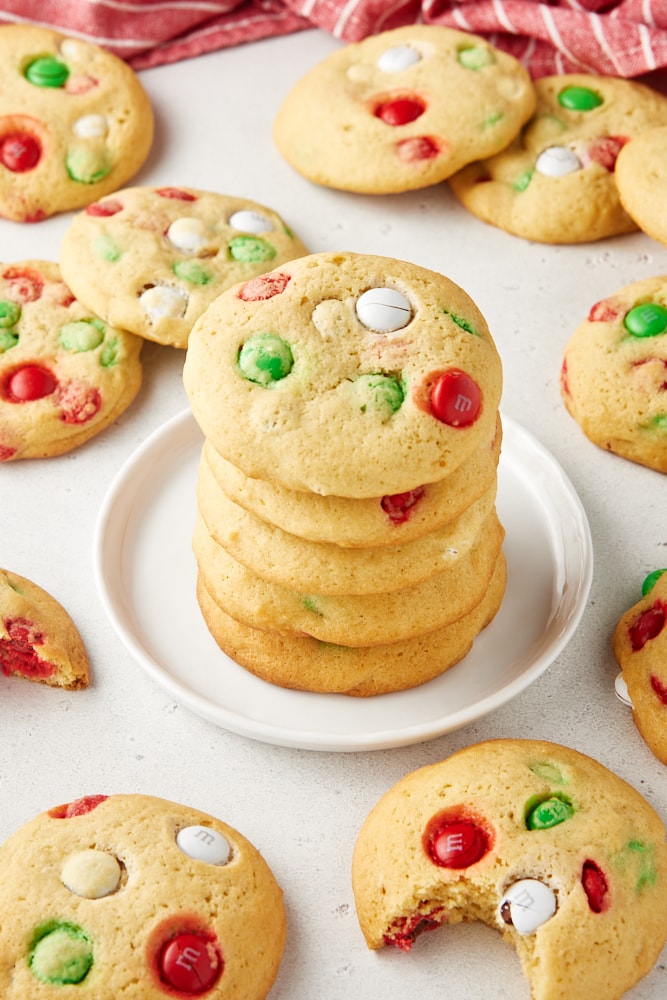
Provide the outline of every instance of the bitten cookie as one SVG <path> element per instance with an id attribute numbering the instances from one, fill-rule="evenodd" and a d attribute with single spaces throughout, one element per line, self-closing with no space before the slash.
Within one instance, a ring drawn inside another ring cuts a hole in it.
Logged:
<path id="1" fill-rule="evenodd" d="M 565 349 L 560 378 L 562 398 L 568 411 L 593 443 L 622 457 L 662 472 L 667 472 L 667 276 L 643 279 L 627 286 L 592 307 L 587 318 L 575 331 Z"/>
<path id="2" fill-rule="evenodd" d="M 632 231 L 638 228 L 621 203 L 614 173 L 616 158 L 624 145 L 649 127 L 667 123 L 667 97 L 635 81 L 582 74 L 548 76 L 536 81 L 537 110 L 520 135 L 500 154 L 467 166 L 448 180 L 455 195 L 471 213 L 490 224 L 520 237 L 546 243 L 563 244 L 587 242 Z"/>
<path id="3" fill-rule="evenodd" d="M 0 461 L 57 456 L 79 446 L 109 426 L 133 401 L 141 386 L 142 374 L 140 355 L 142 340 L 122 329 L 112 327 L 84 307 L 74 296 L 62 279 L 58 265 L 47 261 L 29 260 L 19 264 L 0 264 Z"/>
<path id="4" fill-rule="evenodd" d="M 194 322 L 223 290 L 242 281 L 246 281 L 290 259 L 305 255 L 308 251 L 275 211 L 247 199 L 182 187 L 136 187 L 117 191 L 106 199 L 94 203 L 74 218 L 61 243 L 60 264 L 64 277 L 79 299 L 110 323 L 126 329 L 149 340 L 184 349 Z"/>
<path id="5" fill-rule="evenodd" d="M 0 100 L 0 214 L 15 221 L 34 222 L 59 212 L 80 208 L 126 183 L 144 163 L 152 144 L 154 123 L 151 103 L 137 75 L 124 61 L 89 41 L 67 37 L 46 28 L 25 24 L 0 27 L 0 61 L 3 67 L 3 85 Z"/>
<path id="6" fill-rule="evenodd" d="M 535 108 L 534 89 L 529 74 L 515 58 L 497 49 L 480 37 L 445 27 L 414 25 L 373 35 L 360 42 L 335 51 L 301 78 L 284 99 L 274 123 L 274 139 L 281 154 L 299 173 L 315 183 L 339 189 L 371 194 L 384 194 L 416 189 L 440 182 L 467 163 L 500 152 L 514 137 Z"/>
<path id="7" fill-rule="evenodd" d="M 667 245 L 667 124 L 641 132 L 623 147 L 617 159 L 615 177 L 622 205 L 639 228 L 661 244 Z"/>
<path id="8" fill-rule="evenodd" d="M 215 450 L 247 475 L 297 490 L 355 498 L 391 496 L 446 477 L 493 437 L 502 385 L 501 362 L 486 322 L 471 298 L 447 277 L 412 264 L 383 257 L 350 253 L 323 253 L 302 257 L 220 295 L 195 325 L 189 340 L 183 378 L 194 417 Z"/>
<path id="9" fill-rule="evenodd" d="M 667 763 L 667 570 L 657 570 L 645 579 L 642 589 L 642 598 L 619 619 L 613 635 L 613 652 L 620 667 L 631 705 L 634 722 L 649 748 L 662 763 Z"/>
<path id="10" fill-rule="evenodd" d="M 0 847 L 0 913 L 0 993 L 5 1000 L 55 1000 L 66 995 L 104 1000 L 158 1000 L 204 996 L 210 1000 L 264 1000 L 278 971 L 286 933 L 282 893 L 271 871 L 255 847 L 229 825 L 196 809 L 140 794 L 90 795 L 33 817 Z"/>
<path id="11" fill-rule="evenodd" d="M 499 931 L 517 951 L 534 1000 L 617 1000 L 653 967 L 667 938 L 667 850 L 663 821 L 637 791 L 593 759 L 571 749 L 543 741 L 503 739 L 471 745 L 443 761 L 408 774 L 381 798 L 364 822 L 355 845 L 352 868 L 353 888 L 361 930 L 370 949 L 393 945 L 408 951 L 420 932 L 467 920 L 478 920 Z"/>
<path id="12" fill-rule="evenodd" d="M 89 660 L 81 635 L 69 614 L 59 602 L 35 583 L 8 570 L 0 569 L 0 669 L 4 675 L 21 677 L 63 689 L 80 689 L 89 685 Z"/>

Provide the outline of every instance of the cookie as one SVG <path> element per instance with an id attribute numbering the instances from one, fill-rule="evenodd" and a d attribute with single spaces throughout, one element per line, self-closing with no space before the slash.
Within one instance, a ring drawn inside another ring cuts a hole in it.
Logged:
<path id="1" fill-rule="evenodd" d="M 568 411 L 593 443 L 624 458 L 662 472 L 667 472 L 667 394 L 665 390 L 665 374 L 667 367 L 667 277 L 661 276 L 641 280 L 626 286 L 592 306 L 587 318 L 573 333 L 565 349 L 560 378 L 562 399 Z"/>
<path id="2" fill-rule="evenodd" d="M 49 261 L 29 260 L 15 264 L 0 264 L 0 461 L 57 456 L 76 448 L 105 429 L 125 411 L 139 391 L 142 379 L 141 348 L 143 341 L 124 330 L 109 325 L 82 305 L 63 281 L 58 265 Z"/>
<path id="3" fill-rule="evenodd" d="M 88 687 L 90 677 L 89 660 L 83 640 L 73 620 L 63 606 L 40 586 L 21 576 L 0 568 L 0 669 L 5 676 L 14 676 L 70 690 Z"/>
<path id="4" fill-rule="evenodd" d="M 293 260 L 253 280 L 222 293 L 193 326 L 184 367 L 184 383 L 194 417 L 214 449 L 246 475 L 296 490 L 352 498 L 374 498 L 402 493 L 445 478 L 493 438 L 502 386 L 502 364 L 485 320 L 471 298 L 447 277 L 407 262 L 355 253 L 320 253 Z"/>
<path id="5" fill-rule="evenodd" d="M 205 995 L 210 1000 L 264 1000 L 278 971 L 285 940 L 285 915 L 282 893 L 271 870 L 255 847 L 231 826 L 199 810 L 146 795 L 134 794 L 90 795 L 39 814 L 10 836 L 0 849 L 3 876 L 0 888 L 1 911 L 12 919 L 2 919 L 0 939 L 0 993 L 5 1000 L 46 1000 L 82 994 L 100 1000 L 157 1000 Z"/>
<path id="6" fill-rule="evenodd" d="M 360 927 L 369 949 L 392 945 L 409 951 L 420 932 L 467 920 L 479 921 L 498 931 L 517 951 L 533 1000 L 617 1000 L 653 968 L 667 937 L 667 849 L 663 822 L 650 805 L 634 788 L 596 761 L 572 749 L 540 740 L 499 739 L 472 745 L 439 762 L 407 774 L 380 799 L 362 824 L 353 853 L 352 882 Z"/>
<path id="7" fill-rule="evenodd" d="M 529 74 L 517 60 L 480 37 L 446 27 L 413 25 L 377 34 L 333 52 L 300 79 L 283 100 L 274 123 L 274 139 L 279 152 L 293 168 L 313 183 L 343 190 L 369 194 L 397 193 L 439 183 L 469 162 L 501 151 L 514 137 L 535 108 L 534 90 Z"/>
<path id="8" fill-rule="evenodd" d="M 200 463 L 197 487 L 197 506 L 209 535 L 235 559 L 260 578 L 292 589 L 323 594 L 379 594 L 415 585 L 446 569 L 453 569 L 488 529 L 495 514 L 496 487 L 495 483 L 455 521 L 414 540 L 389 546 L 343 547 L 333 543 L 314 542 L 286 532 L 248 512 L 228 498 L 211 475 L 205 461 Z"/>
<path id="9" fill-rule="evenodd" d="M 617 157 L 623 146 L 648 127 L 667 123 L 667 97 L 636 81 L 583 74 L 545 76 L 535 82 L 538 109 L 516 139 L 498 155 L 469 165 L 449 179 L 450 188 L 466 209 L 485 222 L 523 238 L 545 243 L 568 244 L 587 242 L 633 231 L 638 228 L 621 203 L 614 170 Z"/>
<path id="10" fill-rule="evenodd" d="M 502 425 L 499 415 L 490 443 L 481 446 L 449 476 L 438 482 L 424 485 L 402 493 L 367 499 L 354 499 L 289 490 L 266 480 L 252 479 L 226 460 L 205 440 L 202 452 L 202 461 L 225 494 L 244 509 L 283 530 L 315 542 L 332 543 L 342 547 L 392 546 L 419 538 L 456 520 L 497 482 L 497 471 L 502 439 Z"/>
<path id="11" fill-rule="evenodd" d="M 667 245 L 667 167 L 665 162 L 667 155 L 667 123 L 641 132 L 623 147 L 616 162 L 615 176 L 621 202 L 626 211 L 639 228 L 661 244 Z"/>
<path id="12" fill-rule="evenodd" d="M 625 685 L 635 724 L 652 753 L 663 763 L 667 764 L 667 627 L 667 571 L 663 569 L 652 573 L 644 581 L 641 599 L 620 617 L 613 634 L 613 653 L 621 669 L 621 678 Z"/>
<path id="13" fill-rule="evenodd" d="M 198 579 L 197 592 L 198 603 L 209 631 L 221 649 L 236 662 L 263 680 L 281 687 L 321 693 L 339 693 L 357 697 L 369 697 L 413 688 L 437 677 L 462 660 L 469 653 L 475 639 L 497 613 L 504 595 L 506 582 L 506 564 L 502 552 L 479 604 L 452 624 L 406 640 L 366 647 L 358 647 L 323 642 L 309 635 L 301 635 L 256 628 L 232 618 L 212 597 L 202 577 Z"/>
<path id="14" fill-rule="evenodd" d="M 223 290 L 260 274 L 308 251 L 275 211 L 248 199 L 181 187 L 136 187 L 115 191 L 112 196 L 92 204 L 74 218 L 61 243 L 60 260 L 63 275 L 81 301 L 113 325 L 120 326 L 148 340 L 184 349 L 194 322 Z"/>
<path id="15" fill-rule="evenodd" d="M 122 60 L 96 44 L 31 24 L 0 26 L 0 58 L 3 68 L 3 86 L 0 98 L 0 215 L 18 222 L 35 222 L 57 213 L 83 207 L 126 183 L 141 168 L 152 146 L 154 121 L 151 103 L 136 73 Z"/>
<path id="16" fill-rule="evenodd" d="M 452 567 L 409 587 L 380 594 L 322 594 L 289 588 L 262 579 L 238 562 L 210 537 L 200 515 L 197 520 L 193 536 L 193 547 L 197 564 L 205 585 L 214 599 L 230 616 L 252 627 L 269 629 L 293 635 L 306 634 L 326 642 L 354 646 L 367 646 L 385 644 L 410 638 L 452 624 L 476 607 L 482 599 L 500 556 L 504 532 L 496 516 L 489 518 L 488 528 Z"/>

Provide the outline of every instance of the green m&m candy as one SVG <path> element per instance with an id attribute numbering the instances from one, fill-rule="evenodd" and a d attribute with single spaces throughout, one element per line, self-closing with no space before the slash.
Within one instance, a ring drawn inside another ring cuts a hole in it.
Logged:
<path id="1" fill-rule="evenodd" d="M 567 110 L 576 111 L 589 111 L 599 106 L 603 103 L 603 99 L 599 93 L 587 87 L 573 85 L 566 87 L 559 92 L 558 97 L 558 103 Z"/>
<path id="2" fill-rule="evenodd" d="M 657 581 L 667 570 L 664 568 L 655 570 L 646 576 L 642 584 L 641 593 L 644 598 L 653 588 Z"/>
<path id="3" fill-rule="evenodd" d="M 104 338 L 104 326 L 100 321 L 92 320 L 78 320 L 66 324 L 61 328 L 59 338 L 60 343 L 65 349 L 74 353 L 84 352 L 96 349 Z"/>
<path id="4" fill-rule="evenodd" d="M 629 310 L 624 319 L 624 325 L 631 335 L 641 338 L 662 335 L 667 329 L 667 308 L 657 303 L 648 302 L 636 306 Z"/>
<path id="5" fill-rule="evenodd" d="M 362 413 L 374 411 L 386 419 L 401 408 L 405 395 L 403 386 L 400 379 L 395 376 L 378 373 L 362 375 L 354 382 L 354 391 L 359 399 L 359 407 Z"/>
<path id="6" fill-rule="evenodd" d="M 34 939 L 29 961 L 31 971 L 42 982 L 57 985 L 76 984 L 82 982 L 88 973 L 93 963 L 93 952 L 91 940 L 82 929 L 73 923 L 54 921 L 39 928 Z"/>
<path id="7" fill-rule="evenodd" d="M 49 88 L 62 88 L 69 77 L 69 69 L 64 63 L 52 56 L 40 56 L 31 61 L 26 68 L 24 74 L 26 79 L 35 86 Z"/>
<path id="8" fill-rule="evenodd" d="M 262 332 L 251 337 L 244 343 L 239 352 L 238 361 L 239 369 L 245 378 L 260 385 L 267 386 L 286 377 L 292 369 L 294 361 L 290 347 L 283 339 L 273 332 Z"/>
<path id="9" fill-rule="evenodd" d="M 557 795 L 555 795 L 538 803 L 530 808 L 526 817 L 526 825 L 529 830 L 544 830 L 558 825 L 571 817 L 574 813 L 574 809 L 568 800 Z"/>

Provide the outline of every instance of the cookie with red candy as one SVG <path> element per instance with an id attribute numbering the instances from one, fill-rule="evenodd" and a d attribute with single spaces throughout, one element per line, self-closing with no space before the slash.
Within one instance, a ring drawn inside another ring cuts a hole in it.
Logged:
<path id="1" fill-rule="evenodd" d="M 71 616 L 59 602 L 41 587 L 28 579 L 4 569 L 0 569 L 0 671 L 7 676 L 14 676 L 65 689 L 80 689 L 89 685 L 89 660 L 83 640 Z"/>
<path id="2" fill-rule="evenodd" d="M 246 475 L 305 492 L 355 498 L 394 496 L 446 478 L 494 437 L 502 386 L 502 365 L 486 321 L 468 294 L 446 276 L 402 260 L 349 252 L 329 252 L 301 257 L 220 294 L 196 323 L 190 335 L 184 369 L 184 383 L 195 418 L 213 448 Z"/>
<path id="3" fill-rule="evenodd" d="M 544 77 L 536 81 L 537 107 L 532 118 L 513 142 L 497 155 L 472 163 L 448 179 L 451 189 L 464 206 L 481 220 L 522 238 L 545 243 L 564 244 L 588 242 L 637 230 L 637 225 L 623 206 L 615 178 L 615 162 L 624 145 L 650 127 L 667 124 L 667 97 L 637 81 L 583 74 L 566 74 Z"/>
<path id="4" fill-rule="evenodd" d="M 334 188 L 368 194 L 385 194 L 417 189 L 440 182 L 469 162 L 495 154 L 509 144 L 535 108 L 535 94 L 530 76 L 518 60 L 476 35 L 446 27 L 420 24 L 385 31 L 335 51 L 305 74 L 285 97 L 274 122 L 274 139 L 279 150 L 290 165 L 310 181 Z"/>
<path id="5" fill-rule="evenodd" d="M 357 499 L 289 490 L 274 483 L 246 476 L 235 466 L 226 460 L 206 441 L 202 453 L 202 462 L 225 494 L 238 505 L 279 528 L 315 542 L 334 543 L 342 547 L 390 546 L 419 538 L 455 520 L 495 484 L 502 440 L 502 424 L 499 416 L 489 442 L 484 443 L 448 477 L 435 483 L 420 485 L 410 490 L 373 498 Z"/>
<path id="6" fill-rule="evenodd" d="M 185 349 L 193 324 L 220 293 L 308 251 L 275 210 L 245 198 L 186 187 L 128 187 L 92 204 L 74 218 L 63 239 L 60 251 L 61 273 L 79 299 L 108 322 L 157 343 Z"/>
<path id="7" fill-rule="evenodd" d="M 285 914 L 281 888 L 258 850 L 230 825 L 200 810 L 141 794 L 97 794 L 57 806 L 39 814 L 16 831 L 2 845 L 3 878 L 0 887 L 0 908 L 13 916 L 3 924 L 0 939 L 0 994 L 4 1000 L 54 1000 L 66 995 L 93 997 L 98 1000 L 188 1000 L 191 996 L 215 1000 L 264 1000 L 280 966 L 286 933 Z"/>
<path id="8" fill-rule="evenodd" d="M 421 933 L 464 921 L 477 920 L 498 931 L 517 951 L 533 1000 L 618 1000 L 652 969 L 667 939 L 667 848 L 663 821 L 640 793 L 597 761 L 571 748 L 540 740 L 497 739 L 468 746 L 444 760 L 409 773 L 381 797 L 363 823 L 354 848 L 352 871 L 353 889 L 361 931 L 370 949 L 392 946 L 413 954 L 403 960 L 422 963 L 415 941 Z"/>
<path id="9" fill-rule="evenodd" d="M 105 429 L 123 413 L 134 399 L 141 386 L 142 370 L 140 355 L 142 340 L 124 330 L 112 327 L 82 305 L 64 282 L 57 263 L 39 260 L 30 260 L 19 263 L 0 265 L 0 461 L 57 456 L 79 446 Z"/>
<path id="10" fill-rule="evenodd" d="M 667 571 L 663 569 L 652 572 L 643 582 L 641 599 L 620 617 L 613 634 L 613 653 L 621 669 L 620 682 L 624 684 L 634 721 L 645 742 L 659 760 L 667 765 Z"/>
<path id="11" fill-rule="evenodd" d="M 136 73 L 124 61 L 94 43 L 34 25 L 18 24 L 0 26 L 0 62 L 3 68 L 3 84 L 0 96 L 0 215 L 19 222 L 35 222 L 59 212 L 80 208 L 126 183 L 142 166 L 152 146 L 154 121 L 151 103 Z"/>
<path id="12" fill-rule="evenodd" d="M 561 396 L 567 410 L 590 440 L 599 447 L 634 462 L 663 473 L 667 472 L 667 276 L 658 276 L 641 280 L 625 286 L 592 306 L 587 317 L 575 330 L 565 348 L 560 375 Z"/>

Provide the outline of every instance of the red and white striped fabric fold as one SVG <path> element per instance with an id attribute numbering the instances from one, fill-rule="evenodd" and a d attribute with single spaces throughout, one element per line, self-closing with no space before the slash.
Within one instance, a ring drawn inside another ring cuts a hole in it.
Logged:
<path id="1" fill-rule="evenodd" d="M 230 46 L 317 26 L 344 42 L 358 41 L 371 34 L 415 22 L 453 27 L 479 34 L 520 59 L 535 78 L 552 73 L 588 72 L 632 78 L 667 67 L 667 0 L 0 0 L 0 24 L 29 22 L 43 25 L 101 44 L 139 69 L 183 59 Z"/>

